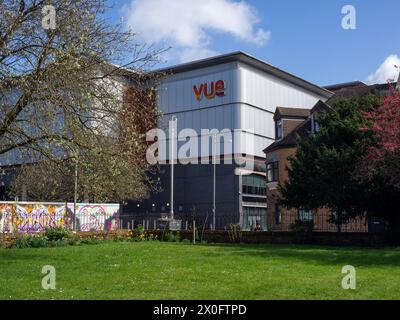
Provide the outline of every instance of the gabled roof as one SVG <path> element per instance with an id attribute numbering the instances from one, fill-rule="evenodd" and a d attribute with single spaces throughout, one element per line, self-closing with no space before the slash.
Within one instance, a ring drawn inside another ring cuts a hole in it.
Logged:
<path id="1" fill-rule="evenodd" d="M 294 147 L 296 146 L 297 138 L 303 139 L 307 137 L 308 136 L 311 129 L 311 120 L 309 117 L 308 119 L 301 123 L 287 135 L 280 140 L 276 141 L 269 146 L 265 149 L 262 152 L 267 153 L 275 150 L 281 148 L 287 148 Z"/>
<path id="2" fill-rule="evenodd" d="M 335 98 L 341 97 L 346 98 L 358 98 L 363 97 L 369 94 L 377 95 L 378 96 L 382 96 L 386 94 L 389 90 L 389 85 L 390 84 L 386 83 L 384 84 L 380 84 L 368 85 L 360 87 L 345 88 L 340 90 L 336 91 L 334 96 L 331 97 L 328 101 L 329 104 L 329 101 Z"/>
<path id="3" fill-rule="evenodd" d="M 274 119 L 283 118 L 287 117 L 288 118 L 306 118 L 310 115 L 310 111 L 309 109 L 301 108 L 295 108 L 281 107 L 277 107 L 275 112 Z"/>
<path id="4" fill-rule="evenodd" d="M 363 84 L 358 86 L 345 86 L 341 89 L 335 92 L 334 96 L 325 103 L 321 100 L 317 102 L 311 110 L 311 114 L 320 112 L 331 108 L 329 104 L 332 100 L 339 97 L 350 98 L 357 98 L 365 96 L 369 94 L 373 94 L 379 96 L 386 94 L 389 90 L 389 84 L 383 84 L 367 85 Z M 264 154 L 270 152 L 279 148 L 295 147 L 297 138 L 303 139 L 307 137 L 311 130 L 311 118 L 309 117 L 308 119 L 300 124 L 294 129 L 290 133 L 280 140 L 276 141 L 269 146 L 264 150 Z"/>
<path id="5" fill-rule="evenodd" d="M 230 53 L 213 57 L 182 64 L 157 70 L 154 72 L 159 72 L 169 74 L 175 74 L 199 69 L 231 62 L 239 62 L 243 63 L 270 74 L 310 91 L 327 98 L 331 97 L 333 93 L 326 89 L 305 80 L 292 74 L 278 68 L 241 51 Z"/>
<path id="6" fill-rule="evenodd" d="M 311 114 L 326 110 L 330 109 L 331 107 L 326 103 L 320 100 L 319 100 L 315 106 L 314 104 L 314 106 L 311 110 Z"/>
<path id="7" fill-rule="evenodd" d="M 265 154 L 266 153 L 270 152 L 279 148 L 287 148 L 296 146 L 297 138 L 303 139 L 307 137 L 310 133 L 311 129 L 311 123 L 310 110 L 306 110 L 308 111 L 308 116 L 306 120 L 302 122 L 296 127 L 288 134 L 280 140 L 276 141 L 269 146 L 263 150 Z M 328 104 L 320 100 L 314 105 L 315 106 L 311 109 L 311 113 L 316 113 L 332 108 Z M 284 108 L 286 109 L 291 109 L 295 110 L 295 108 Z"/>
<path id="8" fill-rule="evenodd" d="M 359 81 L 351 81 L 353 82 L 349 82 L 336 84 L 325 86 L 323 87 L 326 89 L 330 91 L 335 92 L 339 90 L 353 88 L 369 86 L 363 82 Z"/>

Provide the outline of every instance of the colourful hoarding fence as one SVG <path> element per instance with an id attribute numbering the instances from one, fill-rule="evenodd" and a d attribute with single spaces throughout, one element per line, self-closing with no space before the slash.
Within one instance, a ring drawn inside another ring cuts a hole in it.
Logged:
<path id="1" fill-rule="evenodd" d="M 77 231 L 105 231 L 116 230 L 118 229 L 118 225 L 120 209 L 120 204 L 83 204 L 77 204 L 76 209 L 76 226 Z M 72 225 L 73 223 L 73 213 L 74 203 L 68 203 L 68 223 Z"/>
<path id="2" fill-rule="evenodd" d="M 15 211 L 15 205 L 7 203 L 0 203 L 0 233 L 12 233 L 13 231 L 13 211 Z"/>
<path id="3" fill-rule="evenodd" d="M 0 212 L 1 216 L 0 227 L 0 232 L 4 233 L 19 232 L 27 233 L 42 232 L 44 231 L 46 227 L 50 227 L 63 226 L 64 224 L 66 212 L 65 204 L 53 203 L 55 204 L 27 203 L 0 203 Z"/>
<path id="4" fill-rule="evenodd" d="M 103 231 L 118 230 L 120 208 L 119 204 L 94 204 L 78 203 L 76 207 L 76 219 L 74 219 L 74 203 L 57 203 L 11 202 L 0 202 L 0 233 L 9 233 L 16 232 L 27 233 L 44 232 L 46 227 L 54 227 L 63 226 L 72 229 L 74 225 L 74 220 L 76 220 L 76 231 Z"/>

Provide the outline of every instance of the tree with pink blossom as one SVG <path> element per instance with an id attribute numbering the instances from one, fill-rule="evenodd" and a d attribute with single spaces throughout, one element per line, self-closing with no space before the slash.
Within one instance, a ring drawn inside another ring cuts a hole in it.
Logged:
<path id="1" fill-rule="evenodd" d="M 388 183 L 400 191 L 400 96 L 399 91 L 392 85 L 390 85 L 390 91 L 384 99 L 382 104 L 368 112 L 364 112 L 364 116 L 371 124 L 367 127 L 362 127 L 361 130 L 370 131 L 372 134 L 369 146 L 363 160 L 361 167 L 362 173 L 368 177 L 378 174 L 386 178 Z"/>

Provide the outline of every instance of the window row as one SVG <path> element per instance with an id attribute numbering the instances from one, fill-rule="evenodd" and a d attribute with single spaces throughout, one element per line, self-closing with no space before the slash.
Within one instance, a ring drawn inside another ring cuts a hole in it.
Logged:
<path id="1" fill-rule="evenodd" d="M 242 193 L 244 194 L 251 195 L 255 195 L 266 196 L 266 188 L 264 187 L 259 187 L 249 186 L 243 185 L 242 188 Z"/>
<path id="2" fill-rule="evenodd" d="M 313 214 L 312 210 L 299 209 L 298 212 L 298 219 L 301 221 L 305 222 L 312 221 L 313 219 Z M 277 226 L 277 224 L 281 224 L 282 220 L 282 215 L 281 210 L 282 212 L 282 206 L 280 205 L 275 205 L 274 220 L 274 222 Z"/>

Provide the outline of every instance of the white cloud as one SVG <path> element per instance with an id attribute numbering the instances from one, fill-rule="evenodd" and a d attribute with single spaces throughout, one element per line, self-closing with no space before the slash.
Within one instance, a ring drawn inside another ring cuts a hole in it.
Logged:
<path id="1" fill-rule="evenodd" d="M 127 21 L 134 32 L 147 42 L 173 46 L 181 61 L 187 61 L 208 56 L 215 53 L 211 48 L 212 40 L 211 32 L 227 34 L 243 41 L 257 45 L 263 45 L 267 43 L 270 37 L 270 32 L 255 26 L 261 21 L 254 8 L 249 5 L 244 1 L 222 0 L 203 0 L 199 1 L 189 0 L 132 0 L 131 5 L 126 8 Z"/>
<path id="2" fill-rule="evenodd" d="M 400 67 L 400 57 L 394 54 L 390 55 L 386 59 L 376 71 L 368 76 L 367 81 L 367 82 L 371 84 L 382 83 L 386 83 L 388 80 L 393 81 L 397 81 L 399 75 Z"/>
<path id="3" fill-rule="evenodd" d="M 190 47 L 183 49 L 180 53 L 180 58 L 181 62 L 198 60 L 213 56 L 218 55 L 218 52 L 212 50 L 205 47 Z"/>

